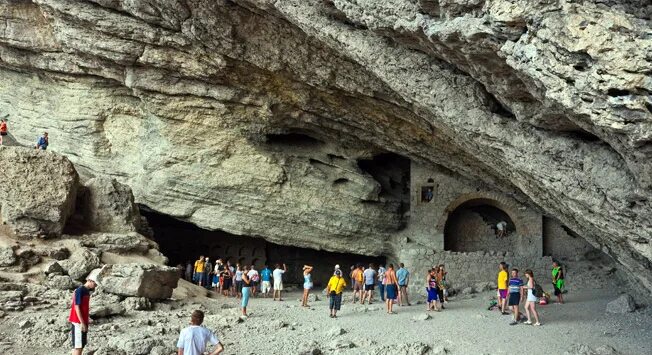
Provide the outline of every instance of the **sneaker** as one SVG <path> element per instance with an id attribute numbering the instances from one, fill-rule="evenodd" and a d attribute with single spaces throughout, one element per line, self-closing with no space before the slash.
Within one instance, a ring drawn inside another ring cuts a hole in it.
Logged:
<path id="1" fill-rule="evenodd" d="M 510 325 L 516 325 L 519 323 L 517 321 L 513 321 L 508 324 Z"/>
<path id="2" fill-rule="evenodd" d="M 541 326 L 542 324 L 538 322 L 533 325 L 535 326 Z"/>
<path id="3" fill-rule="evenodd" d="M 528 325 L 532 325 L 533 323 L 532 322 L 528 320 L 529 321 L 525 321 L 524 324 Z"/>

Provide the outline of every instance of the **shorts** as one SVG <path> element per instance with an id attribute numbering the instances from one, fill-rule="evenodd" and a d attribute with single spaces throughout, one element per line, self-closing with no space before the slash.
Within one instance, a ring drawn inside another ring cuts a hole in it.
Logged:
<path id="1" fill-rule="evenodd" d="M 229 290 L 232 284 L 232 279 L 230 278 L 224 278 L 223 280 L 222 289 L 224 290 Z"/>
<path id="2" fill-rule="evenodd" d="M 71 323 L 71 333 L 72 345 L 73 349 L 83 349 L 87 344 L 87 332 L 83 332 L 82 329 L 81 324 L 77 323 Z"/>
<path id="3" fill-rule="evenodd" d="M 555 285 L 554 288 L 554 295 L 557 296 L 561 295 L 562 294 L 562 290 Z"/>
<path id="4" fill-rule="evenodd" d="M 364 289 L 366 291 L 373 291 L 375 287 L 375 285 L 373 284 L 365 284 Z"/>
<path id="5" fill-rule="evenodd" d="M 342 299 L 342 293 L 338 294 L 329 296 L 329 309 L 339 311 L 341 307 Z"/>
<path id="6" fill-rule="evenodd" d="M 274 291 L 282 291 L 283 289 L 283 282 L 281 281 L 276 281 L 275 279 L 274 284 Z"/>
<path id="7" fill-rule="evenodd" d="M 201 281 L 203 282 L 205 280 L 206 274 L 205 272 L 200 272 L 196 273 L 197 277 L 196 275 L 197 281 Z"/>
<path id="8" fill-rule="evenodd" d="M 311 283 L 305 283 L 303 284 L 303 288 L 309 290 L 313 288 L 313 283 L 309 282 Z"/>
<path id="9" fill-rule="evenodd" d="M 431 302 L 436 301 L 439 299 L 437 289 L 433 288 L 427 289 L 429 288 L 426 288 L 427 292 L 427 302 Z"/>
<path id="10" fill-rule="evenodd" d="M 520 293 L 516 292 L 518 293 L 509 293 L 509 297 L 508 304 L 510 306 L 518 306 L 520 302 Z"/>
<path id="11" fill-rule="evenodd" d="M 2 136 L 6 136 L 7 134 L 7 132 L 0 132 L 1 137 Z"/>
<path id="12" fill-rule="evenodd" d="M 270 281 L 262 281 L 261 291 L 262 293 L 266 293 L 270 291 L 271 287 L 271 285 Z"/>
<path id="13" fill-rule="evenodd" d="M 353 289 L 354 291 L 358 291 L 362 290 L 363 286 L 361 282 L 357 281 L 354 281 Z"/>
<path id="14" fill-rule="evenodd" d="M 501 299 L 507 299 L 508 291 L 507 289 L 499 289 L 499 294 Z"/>
<path id="15" fill-rule="evenodd" d="M 396 285 L 392 284 L 390 284 L 385 286 L 386 288 L 386 299 L 389 300 L 393 300 L 397 299 L 397 290 Z"/>
<path id="16" fill-rule="evenodd" d="M 528 289 L 527 298 L 527 302 L 532 302 L 536 303 L 538 299 L 537 298 L 533 293 L 532 289 Z"/>

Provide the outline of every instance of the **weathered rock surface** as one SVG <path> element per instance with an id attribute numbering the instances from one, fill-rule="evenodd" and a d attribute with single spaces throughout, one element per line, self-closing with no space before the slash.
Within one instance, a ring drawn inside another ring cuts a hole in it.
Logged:
<path id="1" fill-rule="evenodd" d="M 138 230 L 141 218 L 138 208 L 135 204 L 133 195 L 131 189 L 127 186 L 113 179 L 99 177 L 95 177 L 86 182 L 78 199 L 79 203 L 78 209 L 84 215 L 84 220 L 92 230 L 101 232 L 118 233 L 122 233 L 133 232 Z"/>
<path id="2" fill-rule="evenodd" d="M 6 24 L 0 40 L 0 102 L 10 103 L 4 110 L 22 122 L 11 129 L 18 142 L 30 143 L 44 126 L 51 132 L 51 149 L 68 155 L 73 162 L 95 173 L 112 176 L 131 187 L 139 203 L 206 228 L 262 237 L 278 243 L 348 252 L 352 240 L 362 246 L 358 252 L 368 254 L 392 252 L 389 235 L 403 227 L 401 186 L 401 176 L 378 175 L 358 162 L 388 151 L 425 163 L 441 164 L 456 172 L 476 178 L 540 207 L 626 266 L 648 289 L 652 289 L 652 201 L 652 100 L 650 18 L 651 6 L 644 1 L 480 1 L 346 0 L 150 1 L 146 11 L 138 2 L 41 0 L 4 3 L 0 15 Z"/>
<path id="3" fill-rule="evenodd" d="M 173 267 L 151 264 L 121 264 L 117 265 L 109 265 L 103 268 L 100 280 L 101 286 L 104 291 L 121 296 L 142 297 L 153 299 L 163 299 L 170 298 L 174 289 L 177 285 L 179 278 L 179 273 L 177 269 Z"/>
<path id="4" fill-rule="evenodd" d="M 616 299 L 608 303 L 606 308 L 606 312 L 609 313 L 619 314 L 623 314 L 635 311 L 636 307 L 634 300 L 631 295 L 627 294 L 623 294 Z"/>
<path id="5" fill-rule="evenodd" d="M 74 280 L 83 281 L 93 269 L 100 267 L 100 260 L 97 255 L 86 248 L 78 248 L 68 259 L 60 261 L 59 264 L 68 275 Z"/>
<path id="6" fill-rule="evenodd" d="M 17 260 L 14 251 L 15 250 L 11 247 L 0 247 L 0 267 L 11 266 L 15 264 Z"/>
<path id="7" fill-rule="evenodd" d="M 61 234 L 67 220 L 72 214 L 74 210 L 78 179 L 77 173 L 68 159 L 60 155 L 26 148 L 10 147 L 0 147 L 0 161 L 4 162 L 3 167 L 0 171 L 0 197 L 1 195 L 0 208 L 2 222 L 7 225 L 10 231 L 18 237 L 57 236 Z"/>

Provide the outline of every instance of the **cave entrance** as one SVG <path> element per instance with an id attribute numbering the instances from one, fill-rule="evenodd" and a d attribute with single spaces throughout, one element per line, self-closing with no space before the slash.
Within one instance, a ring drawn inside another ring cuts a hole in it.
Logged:
<path id="1" fill-rule="evenodd" d="M 473 199 L 460 205 L 448 215 L 444 230 L 444 250 L 460 252 L 487 251 L 515 252 L 518 245 L 515 239 L 517 233 L 514 221 L 506 212 L 496 206 L 495 201 L 488 199 Z M 497 226 L 501 221 L 506 223 L 505 236 L 501 238 L 498 237 Z"/>
<path id="2" fill-rule="evenodd" d="M 223 231 L 213 231 L 200 228 L 191 223 L 180 221 L 172 217 L 141 208 L 142 215 L 146 217 L 154 235 L 154 240 L 159 244 L 160 250 L 169 260 L 169 264 L 174 266 L 181 265 L 185 266 L 187 262 L 194 262 L 201 255 L 209 257 L 212 264 L 219 258 L 232 263 L 240 263 L 255 266 L 259 271 L 267 264 L 272 270 L 275 263 L 285 263 L 289 269 L 284 276 L 284 284 L 303 284 L 302 268 L 306 263 L 315 267 L 312 275 L 315 286 L 324 287 L 332 274 L 334 265 L 339 264 L 342 270 L 348 270 L 350 266 L 360 263 L 366 265 L 370 263 L 379 264 L 385 262 L 385 258 L 346 253 L 340 253 L 281 245 L 269 242 L 261 238 L 234 235 Z"/>

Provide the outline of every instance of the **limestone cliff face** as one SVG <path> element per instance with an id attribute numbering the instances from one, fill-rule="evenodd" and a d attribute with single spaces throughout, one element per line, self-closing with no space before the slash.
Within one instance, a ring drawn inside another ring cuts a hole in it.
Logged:
<path id="1" fill-rule="evenodd" d="M 139 203 L 204 227 L 263 237 L 274 242 L 335 250 L 375 254 L 391 251 L 390 236 L 403 227 L 404 162 L 386 151 L 425 163 L 439 164 L 531 201 L 630 268 L 651 290 L 652 230 L 652 40 L 650 36 L 651 7 L 646 0 L 610 1 L 370 0 L 284 0 L 280 1 L 160 0 L 125 1 L 115 0 L 0 0 L 0 114 L 10 114 L 9 128 L 18 141 L 30 144 L 43 129 L 50 131 L 52 149 L 68 156 L 78 168 L 99 175 L 110 175 L 131 186 Z"/>

